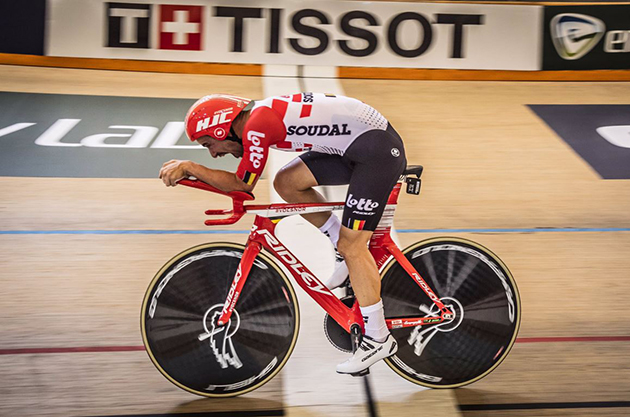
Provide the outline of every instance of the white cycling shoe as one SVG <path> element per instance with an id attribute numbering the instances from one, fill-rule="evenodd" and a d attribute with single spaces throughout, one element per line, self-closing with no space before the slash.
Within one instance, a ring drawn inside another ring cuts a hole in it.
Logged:
<path id="1" fill-rule="evenodd" d="M 378 342 L 364 335 L 360 346 L 351 358 L 338 365 L 336 369 L 337 373 L 346 374 L 356 374 L 361 373 L 380 360 L 393 355 L 398 351 L 398 344 L 390 333 L 384 342 Z"/>
<path id="2" fill-rule="evenodd" d="M 336 256 L 335 267 L 334 271 L 330 278 L 324 284 L 328 289 L 332 290 L 341 287 L 348 278 L 349 274 L 348 268 L 345 261 L 337 251 Z"/>

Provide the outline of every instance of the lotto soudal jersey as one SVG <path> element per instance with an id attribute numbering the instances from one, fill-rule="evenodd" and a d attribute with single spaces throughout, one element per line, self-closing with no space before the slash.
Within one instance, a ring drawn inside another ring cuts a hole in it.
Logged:
<path id="1" fill-rule="evenodd" d="M 302 93 L 289 96 L 278 96 L 256 101 L 249 118 L 244 128 L 242 140 L 244 149 L 242 160 L 236 173 L 246 184 L 254 184 L 262 173 L 268 157 L 269 147 L 285 151 L 300 151 L 311 150 L 322 153 L 343 155 L 353 141 L 363 133 L 374 129 L 387 130 L 388 122 L 377 110 L 356 99 L 337 95 L 317 93 Z"/>

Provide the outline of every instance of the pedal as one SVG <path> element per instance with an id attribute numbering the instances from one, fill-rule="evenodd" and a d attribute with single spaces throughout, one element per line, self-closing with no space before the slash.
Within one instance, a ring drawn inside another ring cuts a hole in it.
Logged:
<path id="1" fill-rule="evenodd" d="M 364 370 L 356 373 L 351 373 L 350 375 L 354 377 L 362 377 L 370 374 L 369 368 L 368 368 Z"/>
<path id="2" fill-rule="evenodd" d="M 421 184 L 421 180 L 418 178 L 411 177 L 407 177 L 405 181 L 407 185 L 406 190 L 407 193 L 410 194 L 418 195 L 420 192 Z"/>

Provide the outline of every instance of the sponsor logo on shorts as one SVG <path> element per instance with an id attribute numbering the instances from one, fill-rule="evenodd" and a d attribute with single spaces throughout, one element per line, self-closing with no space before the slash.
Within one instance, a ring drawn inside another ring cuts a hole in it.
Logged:
<path id="1" fill-rule="evenodd" d="M 352 209 L 356 209 L 351 212 L 355 214 L 370 216 L 376 214 L 373 210 L 379 207 L 379 203 L 375 202 L 370 199 L 358 198 L 360 199 L 354 198 L 353 194 L 349 194 L 346 202 L 346 206 Z"/>

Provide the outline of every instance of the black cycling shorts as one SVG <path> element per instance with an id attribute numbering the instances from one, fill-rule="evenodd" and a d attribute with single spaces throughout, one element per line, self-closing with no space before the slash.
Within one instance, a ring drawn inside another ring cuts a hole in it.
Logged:
<path id="1" fill-rule="evenodd" d="M 390 124 L 385 131 L 381 130 L 371 130 L 360 135 L 349 147 L 343 156 L 328 154 L 312 151 L 299 155 L 314 176 L 319 185 L 349 185 L 343 214 L 342 225 L 354 230 L 375 230 L 381 218 L 391 191 L 406 167 L 406 158 L 402 139 Z"/>

